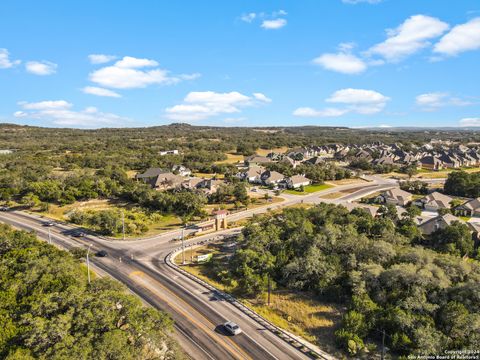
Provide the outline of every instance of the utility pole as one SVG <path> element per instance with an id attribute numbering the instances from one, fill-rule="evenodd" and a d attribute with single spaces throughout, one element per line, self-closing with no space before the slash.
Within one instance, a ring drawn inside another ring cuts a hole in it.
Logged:
<path id="1" fill-rule="evenodd" d="M 125 240 L 125 217 L 124 210 L 122 210 L 122 228 L 123 240 Z"/>
<path id="2" fill-rule="evenodd" d="M 185 264 L 185 251 L 184 234 L 184 228 L 182 228 L 182 236 L 181 234 L 182 240 L 182 264 Z"/>
<path id="3" fill-rule="evenodd" d="M 88 281 L 89 285 L 91 283 L 90 270 L 90 266 L 89 255 L 92 244 L 89 244 L 88 246 L 86 258 L 87 262 L 87 271 Z"/>
<path id="4" fill-rule="evenodd" d="M 384 360 L 385 358 L 385 331 L 383 328 L 382 333 L 382 345 L 381 360 Z"/>
<path id="5" fill-rule="evenodd" d="M 50 226 L 48 229 L 48 240 L 49 244 L 52 244 L 51 231 Z"/>

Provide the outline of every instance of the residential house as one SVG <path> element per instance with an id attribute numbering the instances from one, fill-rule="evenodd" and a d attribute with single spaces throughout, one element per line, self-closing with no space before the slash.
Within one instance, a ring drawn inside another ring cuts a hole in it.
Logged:
<path id="1" fill-rule="evenodd" d="M 378 201 L 382 203 L 390 204 L 394 205 L 405 206 L 410 202 L 412 201 L 412 194 L 399 188 L 394 188 L 384 192 L 380 195 L 377 198 Z"/>
<path id="2" fill-rule="evenodd" d="M 274 171 L 268 171 L 268 170 L 261 174 L 261 178 L 262 182 L 266 185 L 276 185 L 280 183 L 285 179 L 284 175 L 278 172 Z"/>
<path id="3" fill-rule="evenodd" d="M 294 176 L 287 178 L 286 181 L 287 187 L 294 189 L 300 188 L 302 186 L 306 186 L 310 184 L 311 182 L 310 180 L 303 175 L 294 175 Z"/>
<path id="4" fill-rule="evenodd" d="M 468 201 L 465 203 L 456 207 L 454 212 L 458 215 L 463 216 L 475 216 L 480 217 L 480 198 L 476 198 Z"/>
<path id="5" fill-rule="evenodd" d="M 138 180 L 142 180 L 145 182 L 149 182 L 157 178 L 160 174 L 167 173 L 168 171 L 164 169 L 158 168 L 149 168 L 143 173 L 138 174 L 134 177 Z"/>
<path id="6" fill-rule="evenodd" d="M 246 157 L 244 160 L 245 165 L 250 166 L 259 166 L 259 165 L 272 162 L 272 159 L 266 156 L 252 155 L 253 156 Z"/>
<path id="7" fill-rule="evenodd" d="M 427 211 L 437 211 L 440 209 L 450 209 L 450 204 L 453 198 L 438 192 L 434 192 L 420 199 L 415 201 L 414 204 L 423 208 Z"/>
<path id="8" fill-rule="evenodd" d="M 151 183 L 152 187 L 155 189 L 160 190 L 164 190 L 173 189 L 181 186 L 185 179 L 184 177 L 169 172 L 167 173 L 163 173 L 158 175 Z"/>
<path id="9" fill-rule="evenodd" d="M 250 183 L 260 183 L 262 182 L 261 175 L 265 172 L 265 168 L 258 166 L 251 166 L 246 170 L 240 173 L 239 176 L 242 180 L 246 180 Z"/>
<path id="10" fill-rule="evenodd" d="M 426 235 L 429 235 L 438 230 L 443 229 L 448 226 L 453 224 L 452 223 L 456 221 L 461 223 L 466 224 L 464 221 L 455 216 L 451 214 L 447 214 L 431 218 L 419 225 L 419 228 L 422 233 Z"/>
<path id="11" fill-rule="evenodd" d="M 423 157 L 419 159 L 419 162 L 422 168 L 428 169 L 431 170 L 440 170 L 444 168 L 445 168 L 445 166 L 441 160 L 437 157 L 432 155 L 428 155 Z"/>
<path id="12" fill-rule="evenodd" d="M 360 209 L 364 210 L 369 213 L 372 217 L 376 217 L 377 213 L 378 213 L 379 207 L 363 204 L 357 203 L 347 202 L 342 204 L 349 212 L 353 211 L 355 209 Z"/>

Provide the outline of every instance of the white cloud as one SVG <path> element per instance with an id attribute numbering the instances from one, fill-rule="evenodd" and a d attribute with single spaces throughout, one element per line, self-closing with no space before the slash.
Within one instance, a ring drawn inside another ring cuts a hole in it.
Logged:
<path id="1" fill-rule="evenodd" d="M 34 103 L 24 102 L 18 102 L 23 110 L 14 112 L 14 116 L 18 118 L 25 118 L 39 120 L 45 122 L 49 121 L 56 125 L 67 126 L 75 126 L 88 128 L 92 128 L 104 126 L 118 126 L 129 120 L 114 114 L 100 112 L 96 107 L 87 107 L 80 111 L 71 110 L 74 105 L 64 100 L 55 100 L 53 101 L 43 101 Z"/>
<path id="2" fill-rule="evenodd" d="M 96 70 L 89 75 L 89 79 L 93 82 L 103 87 L 119 89 L 143 88 L 153 84 L 173 84 L 189 77 L 196 78 L 199 74 L 175 76 L 171 76 L 167 70 L 157 68 L 158 62 L 154 60 L 137 58 L 126 56 L 112 65 Z M 142 68 L 154 68 L 152 69 L 144 69 Z"/>
<path id="3" fill-rule="evenodd" d="M 240 17 L 241 20 L 245 22 L 250 23 L 257 17 L 256 13 L 252 12 L 251 13 L 245 14 Z"/>
<path id="4" fill-rule="evenodd" d="M 261 93 L 256 93 L 251 97 L 245 95 L 235 91 L 227 93 L 219 93 L 211 91 L 205 91 L 203 92 L 190 92 L 184 99 L 183 104 L 176 105 L 165 110 L 165 114 L 168 119 L 179 121 L 196 121 L 205 119 L 222 114 L 228 114 L 239 113 L 245 107 L 257 105 L 263 103 L 267 103 L 271 100 Z"/>
<path id="5" fill-rule="evenodd" d="M 24 110 L 45 110 L 66 109 L 70 108 L 74 105 L 64 100 L 50 100 L 48 101 L 44 101 L 32 103 L 24 102 L 23 101 L 18 103 Z"/>
<path id="6" fill-rule="evenodd" d="M 448 106 L 465 106 L 472 105 L 472 102 L 458 97 L 452 97 L 449 93 L 443 92 L 432 92 L 418 95 L 415 100 L 417 105 L 421 107 L 425 111 L 433 111 L 437 110 L 441 107 Z"/>
<path id="7" fill-rule="evenodd" d="M 98 96 L 109 97 L 114 97 L 118 98 L 122 96 L 121 95 L 111 90 L 103 88 L 91 86 L 87 86 L 82 89 L 84 93 Z"/>
<path id="8" fill-rule="evenodd" d="M 47 61 L 30 61 L 25 64 L 26 71 L 33 74 L 42 76 L 56 74 L 57 64 Z"/>
<path id="9" fill-rule="evenodd" d="M 387 30 L 387 40 L 372 47 L 365 53 L 368 55 L 379 55 L 389 61 L 395 62 L 415 53 L 424 48 L 430 45 L 429 40 L 439 37 L 450 28 L 448 24 L 430 16 L 420 15 L 414 15 L 403 22 L 400 26 L 395 29 Z"/>
<path id="10" fill-rule="evenodd" d="M 332 53 L 327 53 L 320 56 L 313 60 L 315 64 L 319 65 L 328 70 L 334 71 L 346 74 L 357 74 L 361 73 L 365 71 L 367 67 L 366 63 L 362 60 L 354 55 L 349 53 L 341 52 L 336 54 Z"/>
<path id="11" fill-rule="evenodd" d="M 350 4 L 356 4 L 363 3 L 376 4 L 381 2 L 384 0 L 342 0 L 343 3 Z"/>
<path id="12" fill-rule="evenodd" d="M 341 116 L 348 113 L 353 113 L 366 115 L 378 113 L 384 109 L 390 98 L 385 96 L 378 92 L 371 90 L 347 88 L 336 91 L 328 98 L 325 101 L 329 103 L 341 104 L 345 106 L 341 108 L 326 108 L 321 110 L 317 110 L 309 107 L 303 107 L 296 109 L 293 113 L 294 116 L 309 117 L 334 117 Z"/>
<path id="13" fill-rule="evenodd" d="M 13 67 L 19 64 L 20 62 L 20 60 L 13 60 L 13 61 L 9 59 L 10 54 L 8 50 L 4 48 L 0 48 L 0 69 L 4 69 Z"/>
<path id="14" fill-rule="evenodd" d="M 270 103 L 272 100 L 263 94 L 261 93 L 253 93 L 253 95 L 255 98 L 256 99 L 263 102 Z"/>
<path id="15" fill-rule="evenodd" d="M 341 116 L 349 112 L 349 109 L 327 108 L 322 110 L 318 110 L 308 107 L 301 107 L 296 109 L 293 113 L 294 116 L 303 117 L 336 117 Z"/>
<path id="16" fill-rule="evenodd" d="M 185 80 L 194 80 L 201 77 L 201 74 L 199 73 L 193 73 L 191 74 L 182 74 L 178 76 L 180 79 Z"/>
<path id="17" fill-rule="evenodd" d="M 287 25 L 287 20 L 282 18 L 277 18 L 279 19 L 267 20 L 263 20 L 263 21 L 261 25 L 262 28 L 270 30 L 275 29 L 279 29 Z"/>
<path id="18" fill-rule="evenodd" d="M 419 95 L 416 98 L 416 104 L 424 108 L 430 108 L 428 109 L 437 108 L 444 105 L 445 98 L 448 96 L 448 93 L 434 92 L 436 93 L 427 93 Z"/>
<path id="19" fill-rule="evenodd" d="M 434 52 L 446 55 L 454 56 L 466 51 L 480 49 L 480 17 L 477 17 L 464 24 L 458 25 L 440 39 L 434 46 Z"/>
<path id="20" fill-rule="evenodd" d="M 469 118 L 464 118 L 460 120 L 460 126 L 471 126 L 473 127 L 480 126 L 480 117 L 475 117 L 477 118 L 471 117 Z"/>
<path id="21" fill-rule="evenodd" d="M 88 58 L 91 64 L 101 64 L 109 62 L 115 60 L 117 57 L 113 55 L 97 54 L 91 54 L 87 56 L 89 57 Z"/>

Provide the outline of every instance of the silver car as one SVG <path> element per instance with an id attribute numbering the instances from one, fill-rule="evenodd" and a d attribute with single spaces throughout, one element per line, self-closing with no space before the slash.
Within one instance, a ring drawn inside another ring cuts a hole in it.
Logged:
<path id="1" fill-rule="evenodd" d="M 226 331 L 233 335 L 237 335 L 241 333 L 242 331 L 238 325 L 233 322 L 229 321 L 223 325 Z"/>

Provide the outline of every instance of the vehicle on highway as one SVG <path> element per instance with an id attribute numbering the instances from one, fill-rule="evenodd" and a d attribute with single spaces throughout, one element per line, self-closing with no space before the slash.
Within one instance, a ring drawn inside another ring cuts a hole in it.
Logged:
<path id="1" fill-rule="evenodd" d="M 56 224 L 52 221 L 47 221 L 43 223 L 43 226 L 50 227 L 55 225 Z"/>
<path id="2" fill-rule="evenodd" d="M 0 211 L 9 211 L 10 210 L 9 207 L 5 206 L 0 206 Z"/>
<path id="3" fill-rule="evenodd" d="M 73 232 L 72 235 L 73 237 L 77 237 L 77 238 L 85 236 L 85 233 L 81 231 L 75 231 L 77 232 Z"/>
<path id="4" fill-rule="evenodd" d="M 257 192 L 258 191 L 257 188 L 252 188 L 251 191 L 253 192 Z"/>
<path id="5" fill-rule="evenodd" d="M 241 333 L 242 331 L 239 326 L 236 323 L 229 321 L 225 323 L 223 325 L 226 331 L 233 335 L 237 335 Z"/>
<path id="6" fill-rule="evenodd" d="M 107 257 L 108 253 L 104 250 L 99 250 L 101 251 L 98 251 L 95 255 L 98 257 Z"/>

